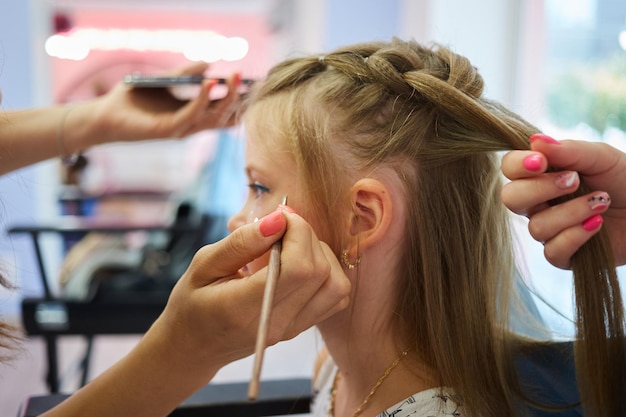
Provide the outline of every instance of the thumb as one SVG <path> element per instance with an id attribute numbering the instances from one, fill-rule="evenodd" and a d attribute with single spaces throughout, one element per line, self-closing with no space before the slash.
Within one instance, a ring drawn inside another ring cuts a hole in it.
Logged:
<path id="1" fill-rule="evenodd" d="M 257 222 L 241 226 L 228 236 L 220 241 L 206 246 L 199 250 L 192 263 L 197 267 L 208 272 L 200 275 L 202 280 L 198 285 L 206 285 L 223 278 L 235 276 L 241 268 L 268 251 L 275 242 L 282 237 L 286 229 L 286 220 L 281 209 L 269 214 Z"/>
<path id="2" fill-rule="evenodd" d="M 584 175 L 596 175 L 605 172 L 617 163 L 619 153 L 609 145 L 603 143 L 574 140 L 565 140 L 558 142 L 550 138 L 548 139 L 536 140 L 532 142 L 530 149 L 543 153 L 547 160 L 550 166 L 557 168 L 577 171 Z"/>

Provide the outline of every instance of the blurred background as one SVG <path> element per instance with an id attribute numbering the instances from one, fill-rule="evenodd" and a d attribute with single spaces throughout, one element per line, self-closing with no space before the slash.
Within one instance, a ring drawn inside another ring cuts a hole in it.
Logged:
<path id="1" fill-rule="evenodd" d="M 260 78 L 275 62 L 300 53 L 318 53 L 349 43 L 398 37 L 445 44 L 470 59 L 486 80 L 486 95 L 508 106 L 554 137 L 603 141 L 626 150 L 626 2 L 619 0 L 319 0 L 27 0 L 0 4 L 0 87 L 4 95 L 0 109 L 16 109 L 85 100 L 103 93 L 128 73 L 156 74 L 200 59 L 211 63 L 210 74 L 220 78 L 239 70 L 244 78 Z M 243 146 L 239 132 L 235 129 L 200 133 L 184 140 L 101 146 L 86 153 L 87 167 L 81 168 L 79 184 L 68 180 L 58 161 L 47 161 L 0 178 L 0 216 L 4 230 L 10 224 L 54 221 L 59 215 L 96 213 L 127 219 L 139 214 L 158 220 L 172 216 L 172 198 L 193 194 L 200 210 L 227 217 L 237 208 L 245 191 L 240 158 Z M 528 285 L 535 290 L 538 307 L 550 325 L 565 337 L 571 334 L 572 298 L 570 273 L 553 268 L 543 260 L 541 246 L 519 233 Z M 0 290 L 0 315 L 19 323 L 21 298 L 40 295 L 43 291 L 31 241 L 26 236 L 0 234 L 0 263 L 8 276 L 19 286 L 19 291 Z M 43 348 L 33 339 L 22 362 L 0 371 L 0 414 L 12 417 L 25 397 L 45 392 Z M 265 377 L 310 376 L 312 358 L 322 342 L 313 330 L 268 352 Z M 95 346 L 93 376 L 129 349 L 138 339 L 126 336 L 105 338 Z M 68 244 L 57 236 L 47 236 L 43 241 L 45 264 L 56 283 Z M 70 373 L 81 342 L 71 338 L 60 346 L 61 372 Z M 252 362 L 244 361 L 224 370 L 216 380 L 247 380 Z M 61 389 L 75 390 L 75 381 L 68 377 Z M 80 213 L 72 212 L 77 191 L 80 198 Z"/>

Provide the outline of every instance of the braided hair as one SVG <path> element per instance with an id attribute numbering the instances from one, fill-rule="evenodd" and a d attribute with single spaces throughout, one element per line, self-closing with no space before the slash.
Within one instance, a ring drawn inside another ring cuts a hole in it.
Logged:
<path id="1" fill-rule="evenodd" d="M 349 209 L 347 191 L 355 175 L 389 167 L 403 184 L 407 217 L 400 264 L 392 266 L 403 280 L 397 296 L 396 309 L 399 329 L 423 361 L 435 369 L 442 385 L 451 386 L 470 416 L 519 415 L 520 398 L 526 398 L 518 386 L 513 366 L 515 350 L 528 341 L 509 329 L 515 273 L 509 214 L 500 199 L 501 179 L 497 151 L 529 148 L 528 138 L 539 130 L 498 103 L 483 97 L 483 79 L 469 60 L 440 45 L 427 46 L 395 39 L 390 42 L 371 42 L 344 47 L 328 54 L 287 60 L 275 66 L 251 97 L 248 113 L 275 114 L 285 143 L 293 152 L 304 191 L 299 196 L 310 210 L 307 214 L 325 228 L 319 232 L 339 255 L 344 238 L 341 226 L 332 223 L 338 210 Z M 620 402 L 626 385 L 622 304 L 608 238 L 602 230 L 580 249 L 572 261 L 577 307 L 577 340 L 575 346 L 578 383 L 585 412 L 592 416 L 625 414 Z M 589 191 L 583 185 L 576 195 Z"/>

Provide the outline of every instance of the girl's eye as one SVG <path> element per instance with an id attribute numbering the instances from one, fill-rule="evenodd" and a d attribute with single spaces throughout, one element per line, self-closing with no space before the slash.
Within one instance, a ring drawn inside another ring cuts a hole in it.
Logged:
<path id="1" fill-rule="evenodd" d="M 257 198 L 261 197 L 264 193 L 267 193 L 271 190 L 269 188 L 261 184 L 254 182 L 256 183 L 251 183 L 247 186 L 250 188 L 250 192 Z"/>

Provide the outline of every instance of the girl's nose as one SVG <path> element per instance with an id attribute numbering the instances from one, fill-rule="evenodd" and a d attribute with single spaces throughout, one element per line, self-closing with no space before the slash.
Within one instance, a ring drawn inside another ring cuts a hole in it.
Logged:
<path id="1" fill-rule="evenodd" d="M 254 222 L 258 220 L 255 214 L 254 210 L 250 210 L 250 209 L 246 203 L 236 214 L 229 219 L 227 224 L 228 230 L 232 233 L 236 229 L 246 224 Z"/>
<path id="2" fill-rule="evenodd" d="M 234 215 L 228 220 L 227 227 L 228 229 L 231 233 L 239 227 L 240 227 L 248 222 L 246 220 L 247 216 L 243 214 L 245 209 L 243 207 L 241 210 Z"/>

